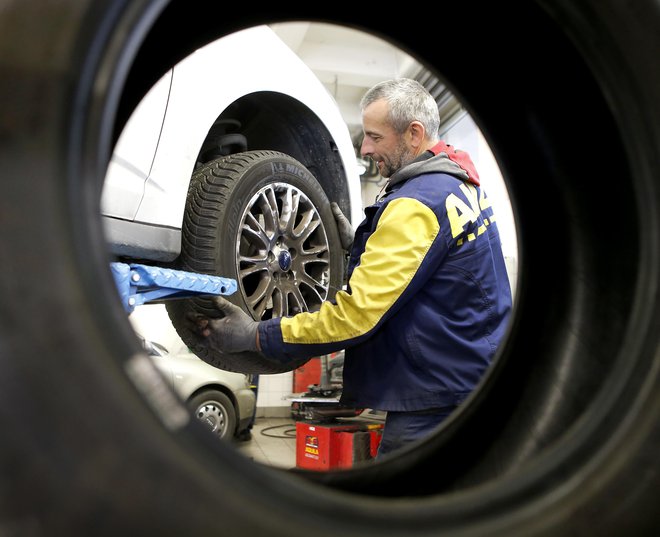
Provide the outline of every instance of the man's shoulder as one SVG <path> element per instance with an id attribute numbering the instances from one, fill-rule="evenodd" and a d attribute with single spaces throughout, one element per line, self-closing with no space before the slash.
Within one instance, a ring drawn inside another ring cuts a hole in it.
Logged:
<path id="1" fill-rule="evenodd" d="M 417 199 L 430 206 L 444 202 L 445 198 L 450 194 L 460 192 L 460 188 L 464 181 L 452 175 L 442 172 L 431 172 L 414 176 L 401 184 L 395 193 L 393 193 L 393 197 L 409 197 Z"/>

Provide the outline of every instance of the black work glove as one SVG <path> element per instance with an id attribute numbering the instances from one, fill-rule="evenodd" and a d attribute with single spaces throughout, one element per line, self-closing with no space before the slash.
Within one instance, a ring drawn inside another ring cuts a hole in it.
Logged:
<path id="1" fill-rule="evenodd" d="M 353 228 L 349 221 L 345 216 L 336 202 L 331 202 L 331 209 L 335 218 L 337 225 L 341 244 L 343 249 L 347 251 L 350 251 L 354 238 L 355 233 Z"/>
<path id="2" fill-rule="evenodd" d="M 230 354 L 246 351 L 257 351 L 257 333 L 259 322 L 255 321 L 240 308 L 222 297 L 218 296 L 214 298 L 215 305 L 222 314 L 222 318 L 209 318 L 198 314 L 188 313 L 189 329 L 199 337 L 199 343 L 209 348 L 225 354 Z"/>

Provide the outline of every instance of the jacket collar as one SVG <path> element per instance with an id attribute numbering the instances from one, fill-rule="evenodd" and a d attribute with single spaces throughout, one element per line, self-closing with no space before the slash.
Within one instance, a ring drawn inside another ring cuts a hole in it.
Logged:
<path id="1" fill-rule="evenodd" d="M 403 182 L 412 177 L 428 173 L 444 173 L 452 175 L 463 181 L 467 181 L 477 186 L 480 185 L 479 177 L 475 167 L 468 153 L 455 149 L 441 140 L 435 145 L 411 162 L 398 170 L 390 177 L 386 189 L 387 190 L 396 184 Z"/>

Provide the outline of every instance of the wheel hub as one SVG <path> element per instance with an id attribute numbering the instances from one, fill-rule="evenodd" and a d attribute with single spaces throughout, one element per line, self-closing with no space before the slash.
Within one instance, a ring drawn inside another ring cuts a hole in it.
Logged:
<path id="1" fill-rule="evenodd" d="M 218 407 L 212 404 L 208 403 L 199 407 L 196 413 L 197 418 L 213 432 L 220 436 L 225 426 L 224 423 L 224 416 Z"/>
<path id="2" fill-rule="evenodd" d="M 303 311 L 313 311 L 319 308 L 329 291 L 329 261 L 330 257 L 328 239 L 318 210 L 302 191 L 286 183 L 273 183 L 267 185 L 254 194 L 246 206 L 236 240 L 238 284 L 242 294 L 255 319 L 265 319 L 290 315 Z"/>
<path id="3" fill-rule="evenodd" d="M 281 250 L 277 257 L 279 267 L 283 272 L 287 272 L 291 269 L 292 263 L 292 256 L 288 250 Z"/>

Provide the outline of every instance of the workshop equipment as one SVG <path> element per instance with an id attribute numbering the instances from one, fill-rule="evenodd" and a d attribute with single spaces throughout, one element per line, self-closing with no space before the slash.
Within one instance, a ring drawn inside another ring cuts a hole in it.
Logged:
<path id="1" fill-rule="evenodd" d="M 286 398 L 291 401 L 291 412 L 294 419 L 317 421 L 330 421 L 340 417 L 355 417 L 361 414 L 364 409 L 357 409 L 351 406 L 340 405 L 339 400 L 343 385 L 342 376 L 343 372 L 344 350 L 310 359 L 308 362 L 294 371 L 294 393 Z"/>
<path id="2" fill-rule="evenodd" d="M 380 441 L 383 425 L 382 421 L 371 420 L 362 416 L 364 410 L 340 404 L 340 398 L 343 386 L 342 380 L 344 351 L 328 355 L 324 355 L 312 360 L 318 361 L 318 367 L 311 368 L 318 376 L 316 383 L 307 385 L 307 391 L 290 395 L 292 416 L 296 421 L 296 466 L 305 469 L 323 471 L 339 468 L 349 468 L 358 463 L 369 461 L 375 457 Z M 299 383 L 297 389 L 303 388 Z"/>
<path id="3" fill-rule="evenodd" d="M 117 262 L 112 262 L 110 266 L 122 302 L 127 312 L 131 313 L 136 306 L 148 303 L 155 303 L 170 299 L 186 298 L 204 295 L 230 295 L 237 291 L 237 284 L 235 280 L 227 278 L 140 264 L 129 264 Z"/>
<path id="4" fill-rule="evenodd" d="M 319 471 L 350 468 L 359 463 L 366 462 L 375 458 L 382 435 L 383 424 L 361 419 L 351 419 L 339 420 L 329 423 L 313 423 L 300 421 L 296 423 L 296 464 L 297 468 Z"/>

